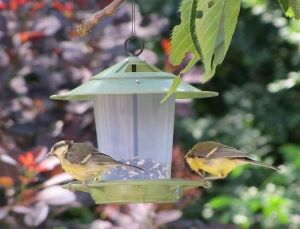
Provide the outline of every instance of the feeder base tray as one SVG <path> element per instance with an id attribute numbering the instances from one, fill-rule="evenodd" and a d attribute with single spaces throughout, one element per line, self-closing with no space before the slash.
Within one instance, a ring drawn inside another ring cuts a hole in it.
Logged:
<path id="1" fill-rule="evenodd" d="M 97 204 L 120 203 L 160 203 L 177 202 L 181 197 L 184 191 L 193 188 L 201 186 L 205 188 L 210 188 L 212 179 L 206 178 L 208 179 L 196 180 L 170 179 L 146 180 L 122 180 L 106 181 L 98 182 L 94 181 L 87 184 L 88 187 L 83 186 L 80 182 L 74 182 L 64 185 L 64 188 L 85 192 L 89 192 L 96 203 Z"/>

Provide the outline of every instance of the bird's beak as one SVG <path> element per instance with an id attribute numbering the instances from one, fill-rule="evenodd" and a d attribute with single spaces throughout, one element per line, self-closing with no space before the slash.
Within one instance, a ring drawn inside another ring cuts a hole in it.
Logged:
<path id="1" fill-rule="evenodd" d="M 47 158 L 54 155 L 53 151 L 52 150 L 46 154 L 46 158 Z"/>

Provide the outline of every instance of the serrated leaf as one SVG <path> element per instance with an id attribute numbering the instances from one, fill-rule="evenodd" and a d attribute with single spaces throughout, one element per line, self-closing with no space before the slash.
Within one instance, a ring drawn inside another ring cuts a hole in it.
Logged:
<path id="1" fill-rule="evenodd" d="M 180 6 L 179 11 L 181 15 L 181 23 L 174 27 L 172 35 L 171 42 L 172 51 L 170 57 L 170 62 L 174 65 L 179 65 L 184 59 L 188 53 L 192 53 L 193 57 L 192 58 L 187 65 L 174 80 L 172 85 L 169 91 L 166 95 L 161 102 L 162 103 L 164 102 L 175 93 L 180 83 L 180 76 L 191 69 L 195 64 L 199 61 L 200 57 L 194 45 L 192 40 L 190 28 L 191 18 L 192 0 L 183 0 Z"/>
<path id="2" fill-rule="evenodd" d="M 169 99 L 176 91 L 179 85 L 181 80 L 180 75 L 178 75 L 173 81 L 173 82 L 166 96 L 162 99 L 160 103 L 163 103 Z"/>
<path id="3" fill-rule="evenodd" d="M 284 12 L 286 16 L 297 20 L 300 20 L 300 0 L 278 0 L 281 5 Z"/>
<path id="4" fill-rule="evenodd" d="M 235 30 L 240 9 L 241 4 L 241 0 L 193 0 L 191 17 L 195 19 L 195 24 L 191 23 L 191 33 L 196 35 L 191 37 L 194 44 L 201 57 L 204 66 L 205 72 L 203 81 L 206 82 L 214 76 L 217 66 L 222 63 L 224 59 L 231 42 L 232 37 Z"/>
<path id="5" fill-rule="evenodd" d="M 170 60 L 173 65 L 177 65 L 181 63 L 185 57 L 187 53 L 192 53 L 193 57 L 180 74 L 182 74 L 188 71 L 201 59 L 205 69 L 204 82 L 208 81 L 215 73 L 217 66 L 223 62 L 231 41 L 233 34 L 235 30 L 241 5 L 241 0 L 182 0 L 181 5 L 179 10 L 181 14 L 181 23 L 174 27 L 171 43 L 172 49 Z"/>
<path id="6" fill-rule="evenodd" d="M 174 27 L 172 35 L 171 42 L 172 51 L 170 56 L 170 60 L 173 65 L 178 65 L 182 62 L 186 55 L 187 54 L 192 52 L 193 56 L 189 63 L 184 70 L 181 71 L 181 74 L 187 72 L 200 58 L 200 57 L 193 43 L 191 35 L 192 35 L 190 29 L 190 25 L 192 21 L 191 18 L 192 4 L 193 0 L 183 0 L 181 3 L 179 11 L 180 11 L 181 17 L 181 23 L 178 25 Z"/>

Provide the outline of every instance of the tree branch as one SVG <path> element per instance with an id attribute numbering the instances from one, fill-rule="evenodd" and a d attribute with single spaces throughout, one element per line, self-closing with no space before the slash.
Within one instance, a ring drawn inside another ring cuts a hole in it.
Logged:
<path id="1" fill-rule="evenodd" d="M 90 17 L 83 21 L 80 25 L 76 26 L 76 30 L 79 35 L 81 36 L 85 36 L 90 33 L 93 28 L 101 21 L 105 18 L 112 15 L 116 10 L 125 0 L 113 0 L 112 2 L 103 9 L 102 10 L 95 13 Z"/>

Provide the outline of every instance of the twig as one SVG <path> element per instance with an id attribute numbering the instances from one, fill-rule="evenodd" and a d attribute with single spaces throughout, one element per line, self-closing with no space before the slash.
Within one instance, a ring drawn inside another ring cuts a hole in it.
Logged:
<path id="1" fill-rule="evenodd" d="M 77 33 L 81 36 L 85 36 L 90 33 L 93 28 L 101 21 L 105 18 L 112 15 L 116 10 L 125 0 L 113 0 L 110 4 L 100 11 L 99 11 L 95 13 L 90 17 L 83 21 L 80 25 L 76 26 Z"/>

